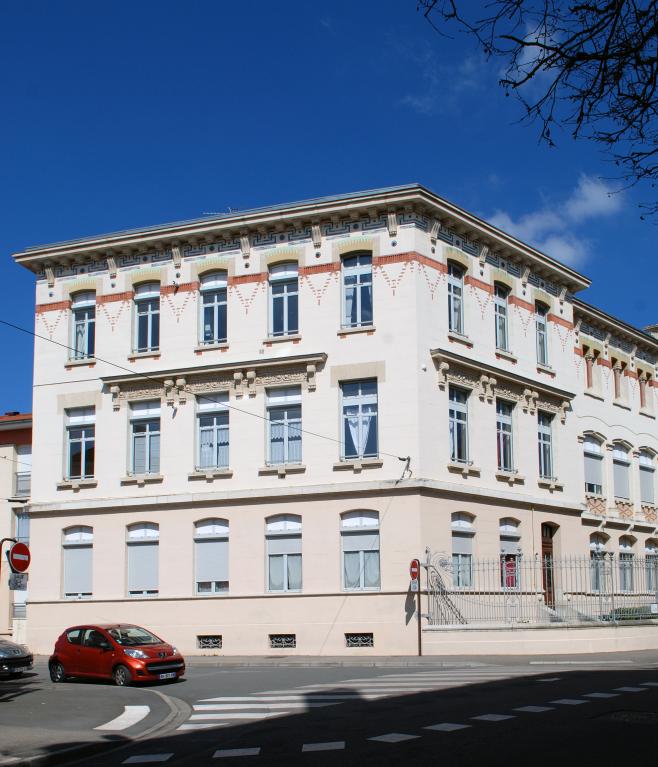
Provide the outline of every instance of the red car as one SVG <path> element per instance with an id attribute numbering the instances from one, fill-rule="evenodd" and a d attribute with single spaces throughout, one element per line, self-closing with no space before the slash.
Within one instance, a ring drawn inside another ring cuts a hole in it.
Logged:
<path id="1" fill-rule="evenodd" d="M 112 679 L 120 687 L 143 681 L 176 680 L 185 673 L 185 662 L 178 650 L 144 628 L 128 624 L 108 625 L 89 625 L 77 626 L 66 629 L 57 640 L 54 651 L 49 660 L 50 677 L 53 682 L 63 682 L 68 676 L 79 677 L 96 677 Z"/>

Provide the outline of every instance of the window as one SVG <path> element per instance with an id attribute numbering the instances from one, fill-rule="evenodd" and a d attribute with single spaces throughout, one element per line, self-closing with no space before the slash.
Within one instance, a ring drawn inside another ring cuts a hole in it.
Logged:
<path id="1" fill-rule="evenodd" d="M 343 557 L 343 588 L 348 591 L 365 590 L 376 590 L 380 588 L 380 551 L 379 516 L 377 512 L 371 511 L 355 511 L 341 514 L 341 537 Z"/>
<path id="2" fill-rule="evenodd" d="M 345 382 L 341 384 L 343 430 L 342 431 L 342 450 L 344 459 L 354 459 L 378 456 L 378 413 L 377 380 L 366 380 L 361 381 Z"/>
<path id="3" fill-rule="evenodd" d="M 539 475 L 541 479 L 554 479 L 553 462 L 552 437 L 552 416 L 546 413 L 538 412 L 538 441 Z"/>
<path id="4" fill-rule="evenodd" d="M 512 428 L 512 420 L 514 407 L 512 403 L 503 400 L 497 399 L 496 403 L 497 419 L 497 457 L 498 467 L 499 471 L 514 472 L 514 467 L 513 445 Z"/>
<path id="5" fill-rule="evenodd" d="M 454 263 L 448 262 L 448 324 L 449 330 L 460 334 L 464 334 L 463 293 L 463 286 L 464 272 L 463 268 Z"/>
<path id="6" fill-rule="evenodd" d="M 548 348 L 548 333 L 547 331 L 548 307 L 538 301 L 535 305 L 536 344 L 537 354 L 537 363 L 544 365 L 549 365 Z"/>
<path id="7" fill-rule="evenodd" d="M 457 588 L 471 588 L 473 584 L 473 540 L 475 533 L 472 515 L 461 512 L 451 514 L 452 542 L 452 564 L 453 586 Z"/>
<path id="8" fill-rule="evenodd" d="M 603 495 L 603 458 L 601 441 L 591 436 L 586 436 L 584 444 L 585 492 L 590 494 Z"/>
<path id="9" fill-rule="evenodd" d="M 31 445 L 20 445 L 16 447 L 15 496 L 29 496 L 31 491 L 31 480 L 32 450 Z"/>
<path id="10" fill-rule="evenodd" d="M 302 528 L 301 517 L 296 515 L 278 515 L 267 520 L 266 526 L 268 585 L 268 591 L 275 592 L 302 591 Z"/>
<path id="11" fill-rule="evenodd" d="M 207 519 L 195 523 L 194 540 L 196 576 L 196 594 L 228 593 L 229 588 L 228 554 L 229 536 L 229 523 L 223 519 Z"/>
<path id="12" fill-rule="evenodd" d="M 599 533 L 595 533 L 590 536 L 590 557 L 591 587 L 592 591 L 598 592 L 604 589 L 606 580 L 605 565 L 606 544 L 608 539 Z"/>
<path id="13" fill-rule="evenodd" d="M 85 291 L 72 296 L 72 332 L 73 360 L 94 358 L 95 348 L 95 313 L 96 295 L 94 291 Z"/>
<path id="14" fill-rule="evenodd" d="M 645 545 L 645 559 L 646 571 L 647 591 L 655 593 L 658 595 L 658 543 L 648 539 Z"/>
<path id="15" fill-rule="evenodd" d="M 131 404 L 131 471 L 132 475 L 158 474 L 160 470 L 160 401 L 155 401 L 135 403 Z"/>
<path id="16" fill-rule="evenodd" d="M 342 261 L 343 285 L 343 327 L 352 327 L 369 326 L 373 324 L 372 285 L 372 257 L 370 253 L 361 253 L 344 257 Z"/>
<path id="17" fill-rule="evenodd" d="M 520 566 L 521 556 L 519 522 L 512 518 L 502 518 L 499 524 L 500 546 L 500 559 L 501 587 L 505 589 L 517 589 L 520 585 Z"/>
<path id="18" fill-rule="evenodd" d="M 267 389 L 268 441 L 268 454 L 267 461 L 270 465 L 293 464 L 300 464 L 302 459 L 301 408 L 301 387 L 292 387 L 272 389 Z"/>
<path id="19" fill-rule="evenodd" d="M 218 469 L 229 468 L 229 413 L 227 408 L 228 398 L 228 393 L 220 393 L 218 394 L 208 394 L 197 397 L 198 460 L 197 461 L 197 469 Z"/>
<path id="20" fill-rule="evenodd" d="M 158 582 L 159 558 L 158 554 L 159 538 L 159 526 L 154 523 L 138 523 L 127 527 L 128 592 L 129 596 L 158 596 Z"/>
<path id="21" fill-rule="evenodd" d="M 91 597 L 92 593 L 92 564 L 93 528 L 85 526 L 77 526 L 64 529 L 62 542 L 63 556 L 63 589 L 64 597 L 68 599 L 79 599 Z"/>
<path id="22" fill-rule="evenodd" d="M 508 325 L 508 304 L 509 288 L 503 285 L 495 284 L 494 289 L 495 325 L 495 334 L 496 348 L 507 351 L 509 348 Z"/>
<path id="23" fill-rule="evenodd" d="M 622 445 L 618 443 L 613 446 L 613 468 L 614 490 L 615 497 L 623 499 L 630 499 L 630 484 L 629 480 L 630 474 L 630 461 L 628 455 L 628 450 Z"/>
<path id="24" fill-rule="evenodd" d="M 66 411 L 67 422 L 66 431 L 67 452 L 65 478 L 70 480 L 90 478 L 94 477 L 95 451 L 95 407 L 84 407 L 82 408 L 73 408 Z"/>
<path id="25" fill-rule="evenodd" d="M 640 480 L 641 502 L 645 504 L 655 504 L 655 462 L 653 454 L 646 450 L 640 450 L 639 461 Z"/>
<path id="26" fill-rule="evenodd" d="M 621 536 L 620 541 L 619 570 L 620 582 L 620 587 L 621 591 L 629 592 L 634 590 L 634 555 L 633 551 L 634 539 L 629 536 Z"/>
<path id="27" fill-rule="evenodd" d="M 159 333 L 160 289 L 159 282 L 141 284 L 136 287 L 134 299 L 135 311 L 135 330 L 134 351 L 138 353 L 158 351 L 159 347 Z"/>
<path id="28" fill-rule="evenodd" d="M 297 334 L 299 329 L 298 320 L 298 267 L 296 263 L 285 263 L 275 265 L 270 267 L 269 276 L 270 302 L 270 325 L 269 332 L 272 337 L 293 335 Z"/>
<path id="29" fill-rule="evenodd" d="M 212 344 L 225 343 L 227 339 L 227 280 L 226 273 L 221 271 L 206 274 L 201 277 L 200 292 L 200 330 L 200 344 Z"/>
<path id="30" fill-rule="evenodd" d="M 468 392 L 450 385 L 449 390 L 449 424 L 450 446 L 450 458 L 452 462 L 468 463 L 469 459 L 468 430 Z"/>

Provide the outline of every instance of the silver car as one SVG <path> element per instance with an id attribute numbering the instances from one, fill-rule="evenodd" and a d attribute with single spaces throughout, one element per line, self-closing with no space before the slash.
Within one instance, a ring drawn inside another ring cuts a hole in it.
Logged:
<path id="1" fill-rule="evenodd" d="M 24 645 L 17 644 L 8 640 L 0 639 L 0 677 L 17 677 L 33 668 L 33 656 L 28 647 Z"/>

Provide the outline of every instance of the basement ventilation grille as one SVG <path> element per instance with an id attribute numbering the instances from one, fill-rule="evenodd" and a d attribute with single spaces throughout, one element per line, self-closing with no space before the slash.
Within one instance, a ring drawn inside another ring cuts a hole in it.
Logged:
<path id="1" fill-rule="evenodd" d="M 197 635 L 197 649 L 222 649 L 223 643 L 222 635 Z"/>
<path id="2" fill-rule="evenodd" d="M 289 649 L 296 648 L 296 634 L 271 634 L 269 637 L 270 648 L 275 649 Z"/>
<path id="3" fill-rule="evenodd" d="M 345 635 L 346 647 L 374 647 L 374 637 L 373 633 L 346 633 Z"/>

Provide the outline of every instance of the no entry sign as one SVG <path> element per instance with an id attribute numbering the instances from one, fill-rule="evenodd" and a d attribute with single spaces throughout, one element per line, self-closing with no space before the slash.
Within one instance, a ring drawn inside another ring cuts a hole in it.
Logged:
<path id="1" fill-rule="evenodd" d="M 410 564 L 410 576 L 413 581 L 418 580 L 419 576 L 420 568 L 420 564 L 418 559 L 413 559 Z"/>
<path id="2" fill-rule="evenodd" d="M 14 572 L 22 573 L 27 571 L 30 565 L 31 557 L 29 549 L 27 545 L 21 542 L 16 542 L 10 549 L 8 555 L 9 562 L 11 567 Z"/>

